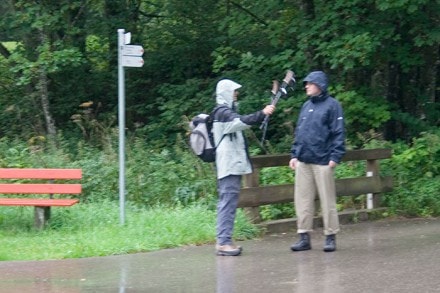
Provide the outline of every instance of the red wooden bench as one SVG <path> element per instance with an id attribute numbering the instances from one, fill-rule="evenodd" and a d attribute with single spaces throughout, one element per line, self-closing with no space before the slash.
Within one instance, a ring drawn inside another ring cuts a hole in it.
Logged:
<path id="1" fill-rule="evenodd" d="M 77 183 L 70 183 L 66 180 L 80 180 L 82 177 L 82 169 L 30 169 L 8 168 L 0 168 L 0 194 L 47 194 L 49 198 L 0 198 L 0 206 L 35 206 L 35 225 L 37 229 L 42 229 L 50 218 L 50 209 L 53 205 L 62 207 L 71 206 L 79 202 L 79 199 L 68 199 L 54 198 L 53 194 L 80 194 L 82 189 L 81 184 Z M 16 180 L 12 181 L 6 179 L 19 179 L 20 183 Z M 37 181 L 40 183 L 33 183 Z"/>

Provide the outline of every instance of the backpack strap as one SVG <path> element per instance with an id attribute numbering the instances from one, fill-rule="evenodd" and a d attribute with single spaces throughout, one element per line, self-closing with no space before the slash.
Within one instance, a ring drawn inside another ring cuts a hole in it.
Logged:
<path id="1" fill-rule="evenodd" d="M 219 142 L 215 147 L 216 149 L 218 147 L 226 135 L 227 134 L 223 134 L 223 135 Z"/>
<path id="2" fill-rule="evenodd" d="M 213 111 L 211 112 L 210 117 L 212 117 L 212 124 L 214 120 L 214 116 L 217 111 L 222 108 L 229 108 L 225 105 L 216 105 L 218 106 L 214 107 Z M 220 140 L 218 144 L 216 145 L 215 146 L 216 149 L 220 144 L 226 135 L 227 134 L 223 134 L 223 135 Z"/>

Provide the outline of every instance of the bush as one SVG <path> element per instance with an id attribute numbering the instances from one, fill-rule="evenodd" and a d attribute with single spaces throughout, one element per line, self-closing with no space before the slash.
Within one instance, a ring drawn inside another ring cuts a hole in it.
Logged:
<path id="1" fill-rule="evenodd" d="M 439 131 L 422 133 L 419 137 L 413 139 L 412 144 L 409 146 L 403 143 L 396 143 L 392 145 L 394 153 L 392 159 L 380 165 L 385 172 L 393 175 L 395 182 L 395 190 L 384 197 L 384 204 L 390 207 L 394 213 L 407 216 L 440 216 L 440 138 Z"/>
<path id="2" fill-rule="evenodd" d="M 143 138 L 129 138 L 126 147 L 126 199 L 129 203 L 142 207 L 166 206 L 171 207 L 186 207 L 195 203 L 203 205 L 210 210 L 215 210 L 216 202 L 216 183 L 214 165 L 201 162 L 190 150 L 185 139 L 178 135 L 174 147 L 157 149 L 149 147 Z M 102 149 L 87 145 L 84 141 L 74 142 L 58 138 L 58 148 L 50 147 L 43 139 L 35 138 L 26 143 L 2 138 L 0 142 L 0 163 L 2 167 L 82 168 L 83 172 L 83 191 L 81 198 L 83 202 L 96 203 L 107 201 L 119 201 L 119 169 L 117 147 L 110 145 Z M 409 145 L 402 143 L 393 143 L 371 139 L 363 146 L 367 148 L 388 147 L 393 149 L 392 159 L 381 160 L 381 175 L 393 175 L 395 182 L 395 190 L 384 197 L 384 204 L 390 206 L 394 211 L 409 215 L 438 215 L 436 204 L 438 198 L 437 179 L 440 175 L 440 136 L 438 132 L 423 133 Z M 294 173 L 285 165 L 284 167 L 266 168 L 261 171 L 260 185 L 294 183 Z M 293 204 L 268 205 L 260 208 L 263 219 L 268 220 L 294 216 Z M 365 171 L 365 162 L 344 162 L 336 170 L 336 177 L 341 178 L 362 176 Z M 344 208 L 363 205 L 364 197 L 355 198 L 338 198 L 339 207 Z"/>
<path id="3" fill-rule="evenodd" d="M 415 217 L 419 216 L 426 217 L 433 217 L 440 216 L 440 177 L 434 178 L 419 178 L 410 184 L 406 185 L 397 186 L 395 190 L 391 194 L 384 196 L 384 204 L 389 207 L 392 213 L 405 216 L 410 216 Z"/>
<path id="4" fill-rule="evenodd" d="M 422 177 L 431 178 L 440 175 L 440 132 L 429 133 L 423 133 L 418 137 L 413 139 L 411 146 L 401 143 L 395 144 L 394 150 L 395 150 L 390 168 L 393 170 L 399 185 L 409 183 L 419 178 L 424 178 Z"/>

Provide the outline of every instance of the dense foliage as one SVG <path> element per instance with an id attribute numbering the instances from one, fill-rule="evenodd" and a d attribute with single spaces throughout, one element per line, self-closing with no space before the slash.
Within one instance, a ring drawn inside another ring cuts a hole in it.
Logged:
<path id="1" fill-rule="evenodd" d="M 0 2 L 0 103 L 1 165 L 28 167 L 73 165 L 84 168 L 85 176 L 84 186 L 86 202 L 118 198 L 117 113 L 118 100 L 117 77 L 117 30 L 122 28 L 132 33 L 132 43 L 143 45 L 145 65 L 141 68 L 126 68 L 127 182 L 128 200 L 145 205 L 187 203 L 201 200 L 212 206 L 215 189 L 212 166 L 201 164 L 187 151 L 186 136 L 188 119 L 196 113 L 210 110 L 214 104 L 212 96 L 216 81 L 223 77 L 230 77 L 243 85 L 239 106 L 242 112 L 257 111 L 269 102 L 272 79 L 282 79 L 287 68 L 296 71 L 298 83 L 287 99 L 281 101 L 275 114 L 271 119 L 264 147 L 259 145 L 260 131 L 257 127 L 247 132 L 252 154 L 288 152 L 299 108 L 305 99 L 301 80 L 310 70 L 321 69 L 329 74 L 331 81 L 330 91 L 342 104 L 345 112 L 348 148 L 362 148 L 377 144 L 393 148 L 395 155 L 383 170 L 396 176 L 398 184 L 394 194 L 386 199 L 389 206 L 410 213 L 430 215 L 440 213 L 438 205 L 440 159 L 438 149 L 440 61 L 440 3 L 435 0 L 341 0 L 237 1 L 121 0 L 48 0 L 44 1 L 9 0 Z M 291 179 L 291 175 L 279 176 L 280 170 L 268 170 L 263 180 L 274 182 L 280 178 Z M 276 217 L 277 211 L 264 210 L 268 217 Z M 348 166 L 339 172 L 355 172 Z"/>
<path id="2" fill-rule="evenodd" d="M 128 130 L 156 147 L 172 146 L 179 135 L 185 133 L 184 118 L 213 107 L 212 95 L 215 83 L 221 77 L 231 77 L 243 84 L 242 111 L 255 111 L 269 101 L 270 80 L 282 78 L 287 68 L 296 71 L 299 83 L 292 97 L 279 105 L 280 110 L 271 123 L 268 136 L 270 143 L 284 150 L 290 138 L 298 107 L 305 100 L 300 79 L 312 69 L 322 69 L 330 74 L 332 86 L 331 91 L 342 102 L 346 112 L 349 137 L 354 147 L 362 147 L 362 141 L 358 138 L 373 129 L 389 140 L 403 139 L 408 142 L 422 132 L 439 126 L 439 43 L 440 39 L 439 12 L 440 4 L 435 0 L 399 1 L 323 1 L 319 0 L 267 1 L 259 3 L 247 0 L 237 1 L 142 1 L 99 0 L 95 1 L 42 1 L 8 0 L 1 3 L 0 36 L 0 97 L 1 101 L 0 130 L 3 136 L 17 136 L 26 139 L 36 136 L 55 136 L 61 130 L 67 137 L 81 137 L 96 145 L 96 127 L 117 127 L 117 29 L 123 28 L 132 33 L 132 43 L 143 44 L 145 64 L 141 69 L 127 68 L 126 73 L 126 106 Z"/>
<path id="3" fill-rule="evenodd" d="M 171 149 L 156 150 L 148 147 L 141 141 L 134 139 L 127 146 L 126 180 L 127 200 L 132 205 L 140 207 L 183 207 L 199 204 L 214 212 L 216 204 L 216 190 L 213 164 L 204 163 L 187 150 L 186 142 L 180 141 Z M 383 196 L 383 205 L 389 207 L 389 213 L 410 216 L 440 216 L 440 132 L 425 133 L 414 139 L 411 147 L 402 142 L 392 143 L 381 140 L 371 140 L 366 144 L 366 148 L 392 148 L 393 158 L 381 161 L 381 174 L 394 176 L 395 186 L 394 191 Z M 118 176 L 117 149 L 109 146 L 103 151 L 95 147 L 85 146 L 83 142 L 70 142 L 58 137 L 63 147 L 56 149 L 47 143 L 32 144 L 4 139 L 0 139 L 0 167 L 44 167 L 81 168 L 83 173 L 81 202 L 94 204 L 109 201 L 118 202 Z M 286 167 L 264 168 L 261 173 L 261 185 L 269 185 L 290 183 L 294 180 L 292 172 Z M 261 206 L 262 219 L 272 219 L 290 217 L 294 212 L 292 204 Z M 336 176 L 340 178 L 345 178 L 362 176 L 365 171 L 365 162 L 347 162 L 338 166 Z M 338 201 L 340 209 L 365 207 L 365 195 L 357 198 L 343 198 Z M 28 214 L 28 221 L 32 221 L 32 214 Z"/>

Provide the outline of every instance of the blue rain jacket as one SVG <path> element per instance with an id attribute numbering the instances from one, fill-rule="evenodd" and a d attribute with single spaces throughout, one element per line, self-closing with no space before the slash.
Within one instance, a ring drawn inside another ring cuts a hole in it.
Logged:
<path id="1" fill-rule="evenodd" d="M 323 71 L 314 71 L 305 78 L 303 83 L 310 82 L 315 84 L 321 89 L 322 93 L 318 96 L 311 96 L 302 106 L 295 130 L 294 139 L 291 149 L 291 157 L 296 158 L 300 161 L 306 163 L 322 165 L 327 165 L 331 160 L 339 164 L 345 152 L 345 136 L 343 112 L 342 108 L 339 102 L 327 93 L 328 81 L 327 77 Z"/>

